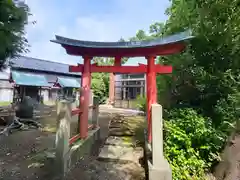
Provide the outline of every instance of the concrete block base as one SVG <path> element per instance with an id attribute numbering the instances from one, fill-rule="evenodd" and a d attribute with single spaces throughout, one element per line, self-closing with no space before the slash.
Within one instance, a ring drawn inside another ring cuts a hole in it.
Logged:
<path id="1" fill-rule="evenodd" d="M 70 157 L 68 164 L 69 169 L 70 169 L 80 160 L 82 160 L 88 158 L 88 157 L 93 155 L 96 150 L 97 152 L 97 148 L 99 148 L 100 147 L 96 147 L 97 143 L 96 140 L 97 142 L 100 138 L 100 128 L 97 128 L 89 132 L 88 137 L 85 139 L 75 143 L 75 144 L 71 146 L 69 153 L 69 157 Z"/>
<path id="2" fill-rule="evenodd" d="M 59 157 L 54 156 L 54 164 L 53 166 L 55 170 L 54 171 L 52 175 L 52 176 L 56 178 L 61 178 L 59 179 L 66 177 L 70 170 L 75 167 L 75 166 L 79 161 L 83 161 L 88 159 L 92 157 L 98 151 L 100 147 L 99 148 L 98 140 L 100 140 L 100 128 L 96 128 L 96 129 L 89 131 L 88 136 L 86 139 L 77 141 L 77 142 L 70 146 L 68 151 L 63 157 L 62 155 L 62 159 L 58 159 Z M 60 162 L 62 163 L 57 163 Z"/>
<path id="3" fill-rule="evenodd" d="M 149 176 L 148 179 L 151 180 L 172 180 L 172 173 L 171 168 L 167 160 L 164 160 L 162 165 L 159 169 L 159 167 L 155 167 L 150 163 L 152 162 L 148 161 L 148 172 Z"/>

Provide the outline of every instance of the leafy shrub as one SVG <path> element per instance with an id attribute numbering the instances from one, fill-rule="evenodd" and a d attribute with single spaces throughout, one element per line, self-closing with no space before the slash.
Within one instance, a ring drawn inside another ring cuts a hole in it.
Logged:
<path id="1" fill-rule="evenodd" d="M 141 111 L 146 112 L 147 105 L 146 101 L 146 97 L 138 96 L 136 100 L 136 107 Z"/>
<path id="2" fill-rule="evenodd" d="M 93 73 L 92 76 L 91 88 L 92 88 L 95 98 L 96 96 L 99 100 L 99 102 L 100 104 L 105 103 L 106 100 L 108 96 L 108 88 L 105 82 L 105 78 L 109 77 L 105 74 L 101 73 Z"/>
<path id="3" fill-rule="evenodd" d="M 217 131 L 211 127 L 211 121 L 205 118 L 198 114 L 195 110 L 188 108 L 184 109 L 174 109 L 169 112 L 166 120 L 164 126 L 165 126 L 164 131 L 165 138 L 164 142 L 165 156 L 169 161 L 172 167 L 173 173 L 173 179 L 189 180 L 195 178 L 193 179 L 199 180 L 204 179 L 205 170 L 210 167 L 213 161 L 218 159 L 217 152 L 222 146 L 223 140 Z"/>

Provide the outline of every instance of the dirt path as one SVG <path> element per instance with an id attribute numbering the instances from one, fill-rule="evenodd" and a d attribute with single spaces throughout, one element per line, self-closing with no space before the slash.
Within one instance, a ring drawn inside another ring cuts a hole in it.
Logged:
<path id="1" fill-rule="evenodd" d="M 128 139 L 131 135 L 124 136 L 127 133 L 122 131 L 120 135 L 118 132 L 118 139 L 113 132 L 109 132 L 108 126 L 104 128 L 102 128 L 103 135 L 102 136 L 105 140 L 102 146 L 100 153 L 98 157 L 92 157 L 89 159 L 81 161 L 67 176 L 66 180 L 78 180 L 80 176 L 82 180 L 88 180 L 139 180 L 144 179 L 144 171 L 139 162 L 139 156 L 133 156 L 136 154 L 141 154 L 142 157 L 142 149 L 136 143 L 136 139 L 132 141 Z M 104 108 L 100 111 L 111 119 L 113 124 L 113 119 L 121 121 L 134 121 L 134 128 L 139 127 L 135 125 L 142 125 L 143 117 L 137 116 L 136 111 L 125 111 L 121 109 L 112 109 Z M 107 154 L 108 157 L 104 158 L 102 154 Z M 131 143 L 135 143 L 133 147 L 132 145 Z M 124 118 L 124 116 L 127 117 L 129 118 Z M 111 128 L 111 122 L 110 125 Z M 111 140 L 108 139 L 111 138 Z"/>
<path id="2" fill-rule="evenodd" d="M 41 163 L 36 163 L 36 157 L 39 156 L 48 149 L 53 149 L 54 145 L 55 137 L 55 133 L 51 132 L 42 132 L 38 130 L 29 130 L 23 131 L 15 132 L 8 137 L 0 138 L 0 179 L 5 180 L 20 180 L 22 179 L 27 180 L 44 179 L 50 180 L 53 179 L 49 177 L 49 172 L 51 172 L 51 166 L 44 165 L 44 161 Z M 118 180 L 122 179 L 126 180 L 130 178 L 131 179 L 142 179 L 139 176 L 140 173 L 142 178 L 142 169 L 138 163 L 134 162 L 125 163 L 117 162 L 106 162 L 97 160 L 97 156 L 99 152 L 95 152 L 95 156 L 90 157 L 79 162 L 76 166 L 67 177 L 66 180 L 74 180 L 80 179 L 84 180 L 97 179 L 102 180 L 111 179 Z M 122 113 L 122 110 L 116 109 L 112 109 L 104 108 L 100 110 L 99 122 L 101 129 L 101 140 L 98 142 L 96 142 L 96 146 L 103 146 L 106 139 L 108 135 L 108 128 L 109 122 L 112 117 L 117 114 Z M 45 125 L 51 129 L 55 124 L 55 117 L 48 117 L 40 122 Z M 132 112 L 127 111 L 126 114 L 131 114 Z M 137 176 L 136 178 L 133 176 Z"/>

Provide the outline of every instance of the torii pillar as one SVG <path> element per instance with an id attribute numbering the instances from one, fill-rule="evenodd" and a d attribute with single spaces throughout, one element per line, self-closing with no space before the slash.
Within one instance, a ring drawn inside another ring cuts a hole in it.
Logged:
<path id="1" fill-rule="evenodd" d="M 157 94 L 156 77 L 156 72 L 154 66 L 155 68 L 155 57 L 153 56 L 148 56 L 146 57 L 147 61 L 147 71 L 146 76 L 147 94 L 147 113 L 148 131 L 148 141 L 150 142 L 152 141 L 152 137 L 151 114 L 151 105 L 156 103 L 157 101 Z"/>
<path id="2" fill-rule="evenodd" d="M 108 104 L 110 105 L 114 105 L 115 101 L 115 75 L 117 74 L 113 73 L 110 73 L 110 77 L 109 80 L 110 78 L 109 83 L 110 81 L 109 86 L 109 100 Z M 121 67 L 121 59 L 123 59 L 119 56 L 116 56 L 114 62 L 114 66 Z"/>
<path id="3" fill-rule="evenodd" d="M 84 56 L 83 59 L 84 59 L 82 75 L 82 80 L 81 84 L 82 88 L 80 94 L 80 107 L 79 107 L 82 111 L 83 112 L 79 114 L 79 126 L 81 137 L 82 138 L 86 138 L 88 134 L 88 124 L 89 106 L 89 99 L 91 83 L 91 70 L 90 72 L 91 65 L 91 61 L 92 57 L 88 56 Z"/>

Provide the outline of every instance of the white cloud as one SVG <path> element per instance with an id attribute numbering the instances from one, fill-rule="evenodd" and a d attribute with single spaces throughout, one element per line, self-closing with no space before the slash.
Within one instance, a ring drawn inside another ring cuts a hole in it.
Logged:
<path id="1" fill-rule="evenodd" d="M 60 2 L 59 0 L 54 1 L 44 0 L 26 0 L 30 8 L 33 15 L 29 20 L 37 20 L 37 25 L 28 25 L 27 30 L 27 37 L 31 47 L 28 56 L 55 61 L 73 64 L 80 62 L 81 58 L 67 55 L 64 49 L 59 44 L 55 44 L 49 41 L 55 38 L 55 35 L 60 35 L 75 39 L 99 41 L 116 41 L 121 38 L 119 37 L 128 38 L 134 35 L 138 29 L 143 29 L 147 30 L 150 24 L 158 21 L 162 21 L 167 18 L 163 15 L 164 11 L 168 4 L 167 1 L 151 0 L 147 1 L 143 0 L 140 1 L 136 0 L 126 1 L 128 0 L 113 0 L 118 8 L 115 14 L 107 14 L 102 13 L 101 15 L 92 13 L 92 15 L 81 13 L 77 13 L 73 16 L 73 11 L 74 4 L 70 4 L 69 7 L 64 7 L 65 11 L 58 7 Z"/>

